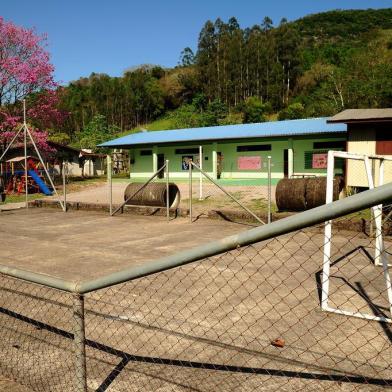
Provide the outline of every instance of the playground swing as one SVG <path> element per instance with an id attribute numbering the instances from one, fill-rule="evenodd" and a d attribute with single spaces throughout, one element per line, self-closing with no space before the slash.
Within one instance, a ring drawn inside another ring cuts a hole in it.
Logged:
<path id="1" fill-rule="evenodd" d="M 3 160 L 9 150 L 21 134 L 23 131 L 24 139 L 24 156 L 22 157 L 11 159 L 5 162 L 6 172 L 9 167 L 11 168 L 11 178 L 7 185 L 18 193 L 25 193 L 25 207 L 28 208 L 28 200 L 29 188 L 39 189 L 43 194 L 50 195 L 54 192 L 63 211 L 66 212 L 66 205 L 61 199 L 45 164 L 29 129 L 26 120 L 26 112 L 25 99 L 23 102 L 23 107 L 24 121 L 0 157 L 1 167 L 3 164 Z M 38 157 L 39 158 L 35 158 L 27 156 L 27 140 L 29 139 Z M 37 160 L 42 167 L 43 174 L 39 173 L 38 166 L 34 163 L 34 159 Z M 45 174 L 49 182 L 53 192 L 49 189 L 44 180 L 44 174 Z M 21 170 L 15 170 L 15 163 L 21 164 L 22 168 Z"/>

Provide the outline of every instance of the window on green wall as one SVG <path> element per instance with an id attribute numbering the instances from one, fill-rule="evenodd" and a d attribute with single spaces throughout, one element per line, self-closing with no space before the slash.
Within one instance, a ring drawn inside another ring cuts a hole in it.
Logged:
<path id="1" fill-rule="evenodd" d="M 178 148 L 180 149 L 175 149 L 175 154 L 199 154 L 199 148 Z"/>
<path id="2" fill-rule="evenodd" d="M 260 145 L 247 145 L 237 146 L 236 150 L 238 151 L 236 152 L 246 152 L 265 151 L 271 151 L 271 144 L 264 144 Z"/>
<path id="3" fill-rule="evenodd" d="M 140 156 L 152 156 L 152 150 L 140 150 Z"/>
<path id="4" fill-rule="evenodd" d="M 320 142 L 314 142 L 313 145 L 313 149 L 345 149 L 346 145 L 346 142 L 344 141 L 324 141 Z"/>
<path id="5" fill-rule="evenodd" d="M 307 169 L 326 169 L 327 158 L 328 150 L 320 150 L 316 151 L 305 151 L 304 154 L 304 168 Z M 335 169 L 343 169 L 344 167 L 344 159 L 340 158 L 335 158 Z"/>

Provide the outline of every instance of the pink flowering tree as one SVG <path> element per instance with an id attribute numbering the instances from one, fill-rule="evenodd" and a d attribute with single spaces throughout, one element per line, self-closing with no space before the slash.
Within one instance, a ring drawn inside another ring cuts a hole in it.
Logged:
<path id="1" fill-rule="evenodd" d="M 49 63 L 49 55 L 45 49 L 46 37 L 36 35 L 34 30 L 16 26 L 11 22 L 6 22 L 0 16 L 0 106 L 7 104 L 13 103 L 25 97 L 33 92 L 54 87 L 55 85 L 53 78 L 54 67 Z"/>
<path id="2" fill-rule="evenodd" d="M 37 35 L 34 30 L 17 26 L 11 22 L 6 21 L 0 17 L 0 145 L 4 148 L 11 140 L 23 120 L 22 115 L 23 111 L 21 102 L 25 97 L 28 101 L 27 115 L 29 124 L 33 124 L 32 133 L 39 147 L 44 153 L 53 151 L 47 143 L 48 133 L 40 130 L 53 129 L 61 122 L 65 114 L 57 110 L 59 97 L 53 77 L 54 68 L 50 61 L 48 53 L 45 49 L 46 43 L 46 37 Z"/>

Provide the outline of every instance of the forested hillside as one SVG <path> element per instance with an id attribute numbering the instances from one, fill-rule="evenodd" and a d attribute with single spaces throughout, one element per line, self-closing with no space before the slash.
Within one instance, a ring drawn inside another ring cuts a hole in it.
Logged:
<path id="1" fill-rule="evenodd" d="M 345 108 L 362 107 L 392 107 L 392 8 L 379 10 L 334 11 L 307 16 L 291 23 L 284 19 L 277 23 L 268 17 L 260 18 L 261 24 L 249 27 L 241 27 L 236 19 L 207 21 L 200 31 L 196 53 L 186 47 L 181 54 L 178 66 L 172 69 L 165 69 L 159 66 L 144 66 L 125 72 L 122 78 L 93 73 L 90 77 L 77 80 L 62 88 L 61 108 L 71 114 L 54 138 L 90 145 L 137 127 L 142 127 L 159 117 L 162 128 L 172 128 L 263 121 L 276 118 L 281 119 L 331 115 Z"/>

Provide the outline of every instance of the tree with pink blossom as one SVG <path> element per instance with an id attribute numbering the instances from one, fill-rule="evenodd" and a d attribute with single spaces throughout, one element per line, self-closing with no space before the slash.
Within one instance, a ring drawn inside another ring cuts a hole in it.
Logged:
<path id="1" fill-rule="evenodd" d="M 46 35 L 37 35 L 34 30 L 18 26 L 0 17 L 0 145 L 4 148 L 11 140 L 23 120 L 22 115 L 23 111 L 22 100 L 27 98 L 27 116 L 29 124 L 32 125 L 32 132 L 37 144 L 44 153 L 54 151 L 47 145 L 48 133 L 42 130 L 55 129 L 61 122 L 66 114 L 57 109 L 59 97 L 53 75 L 54 68 L 50 61 L 49 54 L 46 50 Z"/>
<path id="2" fill-rule="evenodd" d="M 54 66 L 49 62 L 49 55 L 45 48 L 46 40 L 46 36 L 42 36 L 36 35 L 34 30 L 17 26 L 10 22 L 6 21 L 0 16 L 0 106 L 7 104 L 13 103 L 36 91 L 53 88 L 55 84 L 53 77 Z"/>

